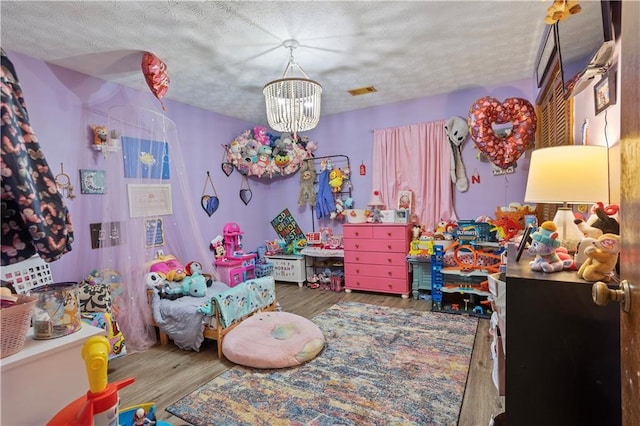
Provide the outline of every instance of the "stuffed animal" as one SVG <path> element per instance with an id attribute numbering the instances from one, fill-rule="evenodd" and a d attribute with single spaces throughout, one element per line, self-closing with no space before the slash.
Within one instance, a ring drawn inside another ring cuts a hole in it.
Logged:
<path id="1" fill-rule="evenodd" d="M 460 117 L 454 116 L 445 122 L 445 132 L 449 141 L 451 149 L 451 178 L 452 182 L 460 192 L 465 192 L 468 188 L 468 181 L 462 158 L 462 154 L 461 152 L 462 146 L 469 133 L 467 121 Z"/>
<path id="2" fill-rule="evenodd" d="M 302 206 L 308 203 L 310 207 L 314 207 L 316 202 L 316 195 L 314 189 L 314 184 L 316 177 L 316 171 L 311 161 L 303 161 L 300 170 L 300 187 L 298 201 L 298 205 Z"/>
<path id="3" fill-rule="evenodd" d="M 615 267 L 618 259 L 618 255 L 621 249 L 621 241 L 619 235 L 609 233 L 605 233 L 585 249 L 585 253 L 588 258 L 582 265 L 578 271 L 578 277 L 590 282 L 602 281 L 607 282 L 611 280 L 611 274 Z"/>
<path id="4" fill-rule="evenodd" d="M 159 272 L 163 273 L 168 281 L 180 281 L 186 277 L 186 273 L 182 264 L 173 256 L 169 255 L 165 256 L 158 256 L 158 257 L 149 268 L 149 272 Z"/>
<path id="5" fill-rule="evenodd" d="M 261 126 L 256 126 L 253 130 L 254 138 L 256 141 L 263 145 L 269 145 L 270 143 L 270 139 L 268 135 L 267 134 L 267 130 L 265 127 Z"/>
<path id="6" fill-rule="evenodd" d="M 93 128 L 94 138 L 94 145 L 98 145 L 107 144 L 108 132 L 107 126 L 102 125 L 104 126 L 93 125 L 92 128 Z"/>
<path id="7" fill-rule="evenodd" d="M 340 192 L 344 179 L 342 170 L 338 167 L 334 167 L 331 171 L 329 175 L 329 185 L 334 193 Z"/>
<path id="8" fill-rule="evenodd" d="M 578 2 L 578 0 L 554 0 L 551 6 L 547 9 L 547 13 L 545 17 L 545 22 L 549 25 L 553 25 L 557 22 L 565 19 L 571 14 L 576 14 L 581 11 L 581 7 Z"/>
<path id="9" fill-rule="evenodd" d="M 548 273 L 557 272 L 570 267 L 574 260 L 569 259 L 563 263 L 556 251 L 560 246 L 562 242 L 558 239 L 557 226 L 551 221 L 544 221 L 541 225 L 538 230 L 532 234 L 532 241 L 527 251 L 529 254 L 537 256 L 530 263 L 531 270 L 535 271 Z"/>

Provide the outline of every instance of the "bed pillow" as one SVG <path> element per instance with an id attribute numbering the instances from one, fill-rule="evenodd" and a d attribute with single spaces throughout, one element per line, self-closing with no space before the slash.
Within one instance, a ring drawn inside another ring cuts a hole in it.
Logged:
<path id="1" fill-rule="evenodd" d="M 79 290 L 79 302 L 80 312 L 102 312 L 111 313 L 112 305 L 111 288 L 111 284 L 95 284 L 81 283 Z"/>

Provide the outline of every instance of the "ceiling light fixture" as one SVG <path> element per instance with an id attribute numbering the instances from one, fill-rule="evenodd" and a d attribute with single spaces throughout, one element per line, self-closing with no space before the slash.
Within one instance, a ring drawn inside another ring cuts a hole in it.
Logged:
<path id="1" fill-rule="evenodd" d="M 319 122 L 322 88 L 320 84 L 310 79 L 301 67 L 294 61 L 293 50 L 300 45 L 296 40 L 290 39 L 283 42 L 284 47 L 290 49 L 290 55 L 288 64 L 281 78 L 267 83 L 262 90 L 265 98 L 267 118 L 271 128 L 277 131 L 291 133 L 295 135 L 300 132 L 315 128 Z M 293 72 L 296 66 L 304 77 L 294 77 Z"/>

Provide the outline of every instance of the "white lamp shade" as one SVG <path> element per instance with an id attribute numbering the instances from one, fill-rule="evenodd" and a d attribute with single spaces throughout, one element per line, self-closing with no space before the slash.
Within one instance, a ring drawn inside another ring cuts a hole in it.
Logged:
<path id="1" fill-rule="evenodd" d="M 380 190 L 373 190 L 372 195 L 368 203 L 369 206 L 382 207 L 386 206 L 382 200 Z"/>
<path id="2" fill-rule="evenodd" d="M 547 203 L 586 204 L 596 202 L 609 203 L 609 179 L 608 156 L 607 148 L 603 146 L 569 145 L 537 149 L 532 152 L 524 201 L 530 203 Z"/>

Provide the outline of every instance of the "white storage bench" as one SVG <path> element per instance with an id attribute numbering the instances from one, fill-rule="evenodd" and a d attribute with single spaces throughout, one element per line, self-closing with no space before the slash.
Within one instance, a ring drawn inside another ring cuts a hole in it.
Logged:
<path id="1" fill-rule="evenodd" d="M 291 282 L 297 283 L 299 287 L 303 287 L 306 280 L 305 256 L 287 255 L 270 255 L 265 256 L 269 262 L 274 263 L 272 276 L 276 281 Z"/>

